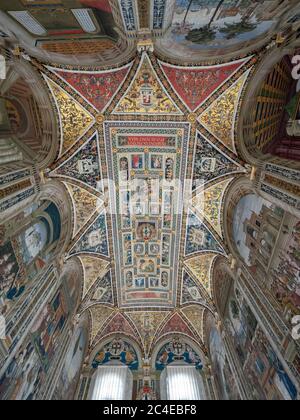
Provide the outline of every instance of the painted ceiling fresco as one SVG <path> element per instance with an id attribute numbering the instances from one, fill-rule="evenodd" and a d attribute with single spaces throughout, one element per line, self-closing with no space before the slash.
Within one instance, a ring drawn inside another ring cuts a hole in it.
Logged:
<path id="1" fill-rule="evenodd" d="M 112 9 L 108 0 L 10 0 L 2 0 L 1 5 L 1 9 L 6 11 L 17 21 L 23 25 L 30 34 L 50 38 L 81 35 L 99 34 L 106 38 L 118 39 L 118 36 L 114 29 L 115 23 L 112 13 Z M 35 22 L 35 26 L 32 20 L 32 18 Z"/>
<path id="2" fill-rule="evenodd" d="M 245 48 L 249 51 L 262 42 L 275 36 L 290 24 L 299 20 L 299 2 L 295 0 L 279 1 L 275 0 L 100 0 L 1 0 L 1 6 L 10 18 L 10 25 L 2 31 L 14 32 L 13 26 L 17 25 L 35 40 L 37 48 L 41 54 L 47 53 L 47 57 L 60 54 L 60 63 L 75 63 L 74 56 L 81 55 L 83 61 L 85 55 L 90 55 L 104 63 L 117 59 L 123 54 L 127 57 L 132 53 L 130 42 L 141 35 L 146 37 L 151 31 L 154 36 L 155 45 L 162 55 L 185 63 L 196 62 L 201 57 L 220 57 Z M 81 93 L 78 81 L 78 74 L 63 69 L 62 74 L 71 84 L 76 83 Z M 114 90 L 121 81 L 114 77 L 97 102 Z M 207 94 L 204 86 L 201 97 L 195 97 L 191 94 L 188 106 L 192 109 L 199 105 L 199 100 Z M 119 105 L 118 111 L 122 113 L 125 106 L 127 110 L 132 104 L 127 96 Z M 174 86 L 180 92 L 181 81 L 186 77 L 182 71 Z M 165 113 L 172 104 L 167 101 L 160 105 L 166 106 Z M 213 87 L 213 75 L 211 70 L 209 87 Z M 190 92 L 197 81 L 197 76 L 190 85 Z M 133 84 L 141 83 L 140 74 Z M 158 96 L 161 90 L 159 83 L 156 87 Z M 228 74 L 224 71 L 220 77 L 226 78 Z M 216 73 L 216 85 L 221 81 Z M 101 77 L 112 77 L 104 72 Z M 141 70 L 149 64 L 144 61 Z M 103 104 L 95 103 L 97 108 Z"/>
<path id="3" fill-rule="evenodd" d="M 90 345 L 113 333 L 125 333 L 140 343 L 147 355 L 158 338 L 175 330 L 201 342 L 203 314 L 205 310 L 215 311 L 211 283 L 212 270 L 217 256 L 227 258 L 228 250 L 224 241 L 223 208 L 226 192 L 234 180 L 247 170 L 236 154 L 235 141 L 235 125 L 239 101 L 256 60 L 251 56 L 221 65 L 190 67 L 175 66 L 159 61 L 154 54 L 144 52 L 125 66 L 107 71 L 96 69 L 87 70 L 39 66 L 56 110 L 60 128 L 61 142 L 56 161 L 46 175 L 62 182 L 68 192 L 73 208 L 73 239 L 66 257 L 80 259 L 84 277 L 81 312 L 88 311 L 91 319 Z"/>

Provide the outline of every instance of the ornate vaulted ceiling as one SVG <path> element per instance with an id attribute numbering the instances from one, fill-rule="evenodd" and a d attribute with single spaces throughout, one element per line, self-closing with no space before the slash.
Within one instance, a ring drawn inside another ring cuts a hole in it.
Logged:
<path id="1" fill-rule="evenodd" d="M 65 259 L 79 258 L 84 278 L 80 312 L 88 311 L 91 319 L 90 342 L 91 346 L 112 332 L 121 332 L 136 338 L 147 356 L 158 338 L 171 332 L 181 332 L 202 343 L 203 316 L 206 310 L 215 311 L 211 280 L 212 268 L 217 257 L 228 257 L 223 225 L 223 206 L 225 193 L 233 181 L 247 170 L 237 155 L 235 128 L 239 102 L 256 58 L 251 56 L 227 63 L 207 66 L 183 67 L 161 62 L 152 52 L 143 52 L 128 64 L 111 70 L 63 68 L 43 65 L 32 60 L 42 74 L 57 113 L 61 142 L 56 161 L 45 176 L 62 181 L 71 199 L 73 207 L 73 238 Z"/>

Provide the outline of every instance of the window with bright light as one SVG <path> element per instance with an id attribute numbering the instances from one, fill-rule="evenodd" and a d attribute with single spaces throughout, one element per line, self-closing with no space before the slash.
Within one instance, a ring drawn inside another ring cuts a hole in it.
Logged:
<path id="1" fill-rule="evenodd" d="M 29 31 L 33 34 L 41 36 L 46 35 L 47 32 L 45 28 L 32 16 L 30 12 L 26 11 L 9 11 L 8 13 L 22 25 Z"/>
<path id="2" fill-rule="evenodd" d="M 89 9 L 72 9 L 72 12 L 84 31 L 88 33 L 92 33 L 97 31 L 97 29 L 92 19 L 91 15 L 92 11 Z"/>
<path id="3" fill-rule="evenodd" d="M 162 375 L 161 380 L 161 387 L 165 389 L 165 396 L 167 400 L 205 400 L 205 393 L 204 389 L 203 380 L 199 371 L 198 372 L 194 366 L 175 365 L 166 367 Z"/>
<path id="4" fill-rule="evenodd" d="M 98 401 L 101 400 L 131 400 L 132 398 L 133 377 L 131 372 L 129 368 L 126 366 L 107 365 L 98 367 L 97 370 L 93 376 L 91 383 L 90 394 L 90 400 Z"/>

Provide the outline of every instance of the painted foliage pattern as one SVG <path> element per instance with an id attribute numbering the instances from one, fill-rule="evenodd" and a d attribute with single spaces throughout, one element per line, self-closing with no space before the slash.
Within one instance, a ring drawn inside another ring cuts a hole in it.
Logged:
<path id="1" fill-rule="evenodd" d="M 106 272 L 109 265 L 108 261 L 97 258 L 94 255 L 93 257 L 85 255 L 82 255 L 79 257 L 84 269 L 84 282 L 83 299 L 86 295 L 95 284 L 99 278 L 100 273 Z"/>
<path id="2" fill-rule="evenodd" d="M 202 124 L 231 151 L 235 151 L 234 138 L 233 134 L 234 122 L 236 115 L 240 96 L 249 72 L 248 71 L 232 86 L 222 95 L 207 109 L 201 114 L 200 119 L 201 124 Z"/>
<path id="3" fill-rule="evenodd" d="M 198 282 L 206 289 L 209 294 L 211 294 L 211 271 L 214 259 L 215 259 L 217 254 L 209 253 L 203 255 L 199 255 L 196 257 L 189 259 L 185 262 L 186 267 L 188 267 L 194 275 Z"/>
<path id="4" fill-rule="evenodd" d="M 179 313 L 175 313 L 165 324 L 159 331 L 159 335 L 162 336 L 169 334 L 173 334 L 176 333 L 186 335 L 195 338 L 195 336 L 192 332 L 187 322 L 181 317 Z"/>
<path id="5" fill-rule="evenodd" d="M 114 333 L 124 334 L 124 335 L 132 337 L 136 339 L 137 337 L 135 332 L 132 326 L 124 315 L 120 313 L 117 313 L 110 321 L 110 322 L 105 324 L 104 326 L 98 334 L 97 341 L 100 341 L 101 339 Z"/>
<path id="6" fill-rule="evenodd" d="M 119 69 L 115 71 L 106 72 L 84 72 L 64 71 L 54 70 L 57 74 L 71 86 L 99 112 L 103 112 L 118 90 L 119 86 L 123 83 L 128 73 L 130 67 L 126 65 L 123 69 Z"/>
<path id="7" fill-rule="evenodd" d="M 148 56 L 144 54 L 141 61 L 140 66 L 131 85 L 119 103 L 115 111 L 116 114 L 157 114 L 173 114 L 178 115 L 180 112 L 164 88 L 153 68 Z"/>
<path id="8" fill-rule="evenodd" d="M 190 111 L 194 112 L 202 103 L 210 97 L 212 93 L 224 83 L 245 62 L 244 60 L 226 66 L 204 67 L 202 68 L 198 67 L 192 68 L 186 67 L 179 67 L 163 64 L 160 65 L 168 78 L 172 86 L 180 97 L 188 107 Z"/>
<path id="9" fill-rule="evenodd" d="M 150 346 L 155 336 L 155 334 L 158 329 L 170 313 L 165 311 L 163 312 L 152 312 L 127 312 L 126 314 L 133 322 L 136 326 L 141 336 L 146 354 L 148 354 L 150 350 Z"/>
<path id="10" fill-rule="evenodd" d="M 47 78 L 47 82 L 53 94 L 59 113 L 62 136 L 61 152 L 64 153 L 71 147 L 86 133 L 93 123 L 93 119 L 90 113 L 86 110 L 73 98 L 55 83 L 51 80 Z"/>
<path id="11" fill-rule="evenodd" d="M 223 198 L 225 194 L 227 188 L 233 178 L 231 178 L 214 185 L 203 190 L 193 199 L 193 204 L 198 211 L 203 214 L 207 221 L 213 226 L 215 230 L 221 238 L 223 236 L 222 229 L 222 210 Z"/>
<path id="12" fill-rule="evenodd" d="M 103 326 L 106 320 L 112 315 L 113 311 L 113 309 L 109 307 L 107 307 L 103 305 L 92 305 L 89 310 L 92 322 L 92 324 L 90 332 L 90 342 L 92 343 L 96 337 L 98 333 Z"/>
<path id="13" fill-rule="evenodd" d="M 206 310 L 204 306 L 197 304 L 194 304 L 183 307 L 181 311 L 184 315 L 189 321 L 196 331 L 199 337 L 203 340 L 203 326 L 204 328 L 203 317 L 204 315 Z"/>
<path id="14" fill-rule="evenodd" d="M 74 230 L 74 235 L 78 233 L 81 229 L 95 213 L 99 210 L 103 203 L 99 198 L 74 184 L 68 183 L 64 183 L 69 193 L 74 204 L 75 211 Z"/>

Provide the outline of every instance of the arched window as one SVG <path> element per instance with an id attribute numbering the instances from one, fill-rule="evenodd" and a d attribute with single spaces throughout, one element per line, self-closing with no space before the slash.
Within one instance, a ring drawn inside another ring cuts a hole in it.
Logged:
<path id="1" fill-rule="evenodd" d="M 166 367 L 161 376 L 161 381 L 162 399 L 169 400 L 206 400 L 204 386 L 202 377 L 199 371 L 195 366 L 186 364 L 175 364 L 170 365 Z"/>
<path id="2" fill-rule="evenodd" d="M 93 20 L 93 11 L 89 9 L 72 9 L 72 12 L 84 31 L 88 33 L 92 33 L 97 32 L 97 28 Z"/>
<path id="3" fill-rule="evenodd" d="M 197 351 L 192 347 L 192 343 L 186 341 L 184 337 L 175 336 L 169 341 L 164 344 L 159 350 L 156 355 L 155 362 L 155 367 L 157 371 L 161 371 L 160 384 L 161 400 L 205 400 L 206 398 L 203 380 L 201 373 L 203 366 L 201 358 Z"/>
<path id="4" fill-rule="evenodd" d="M 133 375 L 128 366 L 122 365 L 117 362 L 117 364 L 112 363 L 104 366 L 99 366 L 94 374 L 92 378 L 89 394 L 89 400 L 97 401 L 102 400 L 132 400 L 133 380 Z"/>

